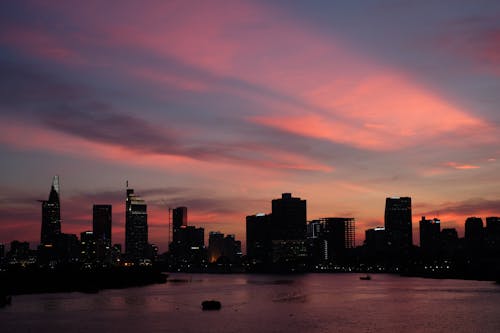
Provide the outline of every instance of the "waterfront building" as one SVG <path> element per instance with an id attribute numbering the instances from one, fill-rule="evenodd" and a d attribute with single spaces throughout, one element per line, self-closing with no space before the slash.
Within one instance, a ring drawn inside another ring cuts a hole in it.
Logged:
<path id="1" fill-rule="evenodd" d="M 441 251 L 443 258 L 448 259 L 452 259 L 456 254 L 459 247 L 459 240 L 457 230 L 454 228 L 443 228 L 441 232 Z"/>
<path id="2" fill-rule="evenodd" d="M 467 217 L 465 224 L 465 245 L 467 253 L 471 255 L 479 255 L 479 254 L 483 248 L 484 237 L 484 233 L 483 222 L 481 218 L 477 217 Z"/>
<path id="3" fill-rule="evenodd" d="M 306 235 L 307 224 L 306 201 L 299 198 L 292 197 L 291 193 L 283 193 L 281 198 L 272 200 L 271 227 L 270 226 L 271 237 L 272 259 L 273 269 L 280 271 L 301 271 L 305 269 L 307 258 Z"/>
<path id="4" fill-rule="evenodd" d="M 432 219 L 427 219 L 423 215 L 419 223 L 420 241 L 420 247 L 424 256 L 429 257 L 434 257 L 438 255 L 440 248 L 440 243 L 441 239 L 440 234 L 441 232 L 440 227 L 441 223 L 439 219 L 436 218 Z"/>
<path id="5" fill-rule="evenodd" d="M 132 261 L 138 261 L 146 258 L 149 251 L 148 246 L 148 239 L 147 206 L 144 200 L 134 194 L 134 189 L 127 189 L 126 207 L 125 244 L 125 250 L 127 258 Z"/>
<path id="6" fill-rule="evenodd" d="M 251 215 L 246 217 L 246 239 L 247 255 L 252 265 L 261 265 L 267 263 L 269 259 L 268 255 L 271 249 L 271 241 L 270 234 L 271 218 L 271 214 L 257 213 L 259 214 Z"/>
<path id="7" fill-rule="evenodd" d="M 225 263 L 236 263 L 240 262 L 241 256 L 241 242 L 235 239 L 235 235 L 230 234 L 225 236 L 223 233 L 217 231 L 209 233 L 208 258 L 209 263 L 215 263 L 221 261 Z"/>
<path id="8" fill-rule="evenodd" d="M 61 233 L 59 237 L 57 247 L 57 251 L 59 254 L 59 258 L 60 262 L 67 263 L 75 263 L 79 261 L 80 257 L 80 249 L 81 251 L 80 243 L 76 234 L 71 234 Z"/>
<path id="9" fill-rule="evenodd" d="M 85 231 L 80 233 L 80 258 L 81 262 L 86 264 L 91 265 L 95 264 L 97 257 L 96 241 L 95 236 L 92 231 Z"/>
<path id="10" fill-rule="evenodd" d="M 59 180 L 58 176 L 54 176 L 48 200 L 41 201 L 42 205 L 42 216 L 41 239 L 40 243 L 43 247 L 52 248 L 56 246 L 57 239 L 61 232 L 60 198 L 59 195 L 60 190 L 59 185 Z"/>
<path id="11" fill-rule="evenodd" d="M 104 263 L 104 262 L 109 263 L 111 262 L 111 255 L 112 233 L 112 205 L 95 204 L 93 207 L 93 232 L 96 243 L 96 248 L 97 252 L 96 255 L 99 262 Z"/>
<path id="12" fill-rule="evenodd" d="M 490 254 L 495 254 L 500 257 L 500 217 L 486 217 L 486 246 Z"/>
<path id="13" fill-rule="evenodd" d="M 395 259 L 399 259 L 408 258 L 413 244 L 412 237 L 412 222 L 411 197 L 391 197 L 386 199 L 384 225 L 386 233 L 389 255 Z"/>
<path id="14" fill-rule="evenodd" d="M 292 197 L 291 193 L 283 193 L 281 198 L 272 200 L 272 204 L 271 227 L 270 231 L 272 240 L 304 240 L 306 235 L 306 225 L 307 221 L 306 214 L 306 200 L 302 200 L 299 198 Z"/>
<path id="15" fill-rule="evenodd" d="M 173 239 L 174 243 L 178 241 L 178 231 L 182 228 L 187 226 L 187 207 L 177 207 L 172 210 L 172 221 Z"/>
<path id="16" fill-rule="evenodd" d="M 213 231 L 209 233 L 208 245 L 208 259 L 209 263 L 215 263 L 222 255 L 223 257 L 224 247 L 224 234 L 220 232 L 216 231 Z"/>

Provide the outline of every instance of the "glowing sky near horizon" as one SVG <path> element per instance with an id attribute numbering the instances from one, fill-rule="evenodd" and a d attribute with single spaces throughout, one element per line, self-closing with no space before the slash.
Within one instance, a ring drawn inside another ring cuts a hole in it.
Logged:
<path id="1" fill-rule="evenodd" d="M 167 207 L 188 206 L 188 224 L 235 235 L 244 242 L 245 215 L 271 211 L 271 200 L 288 191 L 308 201 L 308 219 L 331 216 L 356 217 L 357 244 L 362 244 L 365 229 L 382 224 L 386 196 L 412 196 L 413 205 L 414 242 L 418 244 L 418 221 L 421 215 L 441 218 L 443 227 L 456 227 L 462 235 L 466 216 L 500 216 L 500 3 L 496 1 L 464 1 L 417 2 L 395 1 L 346 1 L 86 1 L 3 1 L 0 5 L 0 198 L 0 242 L 7 243 L 14 239 L 30 241 L 33 247 L 40 241 L 41 209 L 37 199 L 47 199 L 53 174 L 61 177 L 62 232 L 75 233 L 91 229 L 92 204 L 113 204 L 113 242 L 124 242 L 125 180 L 148 202 L 150 241 L 167 250 Z"/>

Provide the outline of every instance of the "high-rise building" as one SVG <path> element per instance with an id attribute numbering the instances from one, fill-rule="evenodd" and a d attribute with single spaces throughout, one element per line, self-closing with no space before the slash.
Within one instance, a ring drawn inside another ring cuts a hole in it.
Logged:
<path id="1" fill-rule="evenodd" d="M 328 218 L 321 218 L 320 220 L 324 225 L 324 237 L 328 243 L 329 258 L 332 259 L 345 256 L 346 250 L 355 248 L 355 218 L 348 218 L 330 217 Z"/>
<path id="2" fill-rule="evenodd" d="M 176 239 L 177 234 L 178 230 L 182 228 L 187 226 L 187 207 L 177 207 L 172 210 L 172 218 L 173 238 L 174 242 Z"/>
<path id="3" fill-rule="evenodd" d="M 42 247 L 53 248 L 57 242 L 57 238 L 61 233 L 61 220 L 60 209 L 59 186 L 59 180 L 58 176 L 54 176 L 48 200 L 41 201 L 42 203 L 42 216 L 41 239 L 41 243 L 40 241 Z"/>
<path id="4" fill-rule="evenodd" d="M 500 217 L 486 217 L 486 246 L 489 252 L 498 254 L 500 253 Z"/>
<path id="5" fill-rule="evenodd" d="M 457 230 L 454 228 L 443 228 L 441 232 L 441 250 L 443 257 L 448 259 L 453 258 L 456 253 L 459 246 L 459 240 Z"/>
<path id="6" fill-rule="evenodd" d="M 305 269 L 307 257 L 306 236 L 306 225 L 307 221 L 306 210 L 306 200 L 292 197 L 291 193 L 283 193 L 281 198 L 272 200 L 271 228 L 272 258 L 273 268 L 280 271 L 300 271 Z"/>
<path id="7" fill-rule="evenodd" d="M 126 220 L 125 249 L 126 255 L 128 259 L 135 261 L 146 258 L 148 252 L 148 235 L 147 212 L 147 206 L 144 200 L 134 194 L 134 189 L 127 189 L 126 208 Z"/>
<path id="8" fill-rule="evenodd" d="M 66 263 L 75 263 L 79 261 L 80 257 L 80 251 L 81 247 L 76 234 L 71 234 L 61 233 L 58 243 L 57 247 L 57 251 L 59 254 L 60 261 Z"/>
<path id="9" fill-rule="evenodd" d="M 80 233 L 80 245 L 81 243 L 80 252 L 80 259 L 83 263 L 90 264 L 95 264 L 97 256 L 96 245 L 96 241 L 95 236 L 92 231 L 85 231 Z"/>
<path id="10" fill-rule="evenodd" d="M 311 221 L 308 226 L 308 231 L 309 241 L 314 240 L 311 245 L 313 246 L 312 251 L 322 256 L 324 255 L 324 260 L 315 260 L 313 257 L 313 262 L 326 261 L 342 261 L 347 258 L 349 250 L 355 248 L 355 218 L 327 217 Z"/>
<path id="11" fill-rule="evenodd" d="M 2 243 L 0 243 L 0 259 L 3 259 L 5 256 L 5 245 Z"/>
<path id="12" fill-rule="evenodd" d="M 411 197 L 392 197 L 390 198 L 386 198 L 385 215 L 385 227 L 388 245 L 389 254 L 394 257 L 407 258 L 413 243 L 412 240 L 412 222 Z"/>
<path id="13" fill-rule="evenodd" d="M 383 257 L 387 249 L 387 242 L 386 231 L 384 227 L 374 227 L 376 228 L 369 229 L 365 231 L 365 246 L 367 251 L 367 255 L 372 259 L 384 259 Z"/>
<path id="14" fill-rule="evenodd" d="M 479 254 L 479 253 L 483 247 L 484 236 L 484 232 L 483 223 L 482 219 L 478 217 L 467 217 L 465 224 L 465 243 L 466 249 L 469 254 Z"/>
<path id="15" fill-rule="evenodd" d="M 224 247 L 224 234 L 220 232 L 216 231 L 213 231 L 209 233 L 208 245 L 208 259 L 210 263 L 214 263 L 223 255 Z"/>
<path id="16" fill-rule="evenodd" d="M 427 219 L 423 216 L 419 223 L 420 239 L 420 246 L 422 253 L 426 256 L 435 256 L 439 253 L 441 237 L 440 234 L 441 233 L 440 226 L 440 220 L 436 218 L 432 219 Z"/>
<path id="17" fill-rule="evenodd" d="M 208 259 L 211 264 L 221 260 L 222 260 L 226 263 L 236 263 L 241 257 L 241 242 L 236 240 L 234 235 L 226 235 L 224 238 L 224 234 L 220 232 L 209 232 Z"/>
<path id="18" fill-rule="evenodd" d="M 96 242 L 97 254 L 97 259 L 101 262 L 111 262 L 112 226 L 112 205 L 93 205 L 93 234 Z"/>
<path id="19" fill-rule="evenodd" d="M 246 216 L 246 238 L 247 256 L 251 261 L 253 265 L 262 264 L 267 263 L 269 258 L 268 256 L 271 250 L 271 240 L 270 235 L 271 219 L 271 215 L 260 213 L 255 215 Z"/>
<path id="20" fill-rule="evenodd" d="M 271 235 L 273 240 L 304 240 L 306 235 L 306 226 L 307 222 L 306 213 L 306 200 L 302 200 L 299 198 L 292 197 L 291 193 L 283 193 L 281 198 L 272 200 Z"/>

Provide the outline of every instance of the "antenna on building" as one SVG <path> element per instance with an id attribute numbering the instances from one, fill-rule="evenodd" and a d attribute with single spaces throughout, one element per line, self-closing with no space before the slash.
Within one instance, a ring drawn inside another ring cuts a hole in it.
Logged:
<path id="1" fill-rule="evenodd" d="M 126 180 L 126 188 L 128 188 L 129 184 L 128 180 Z"/>

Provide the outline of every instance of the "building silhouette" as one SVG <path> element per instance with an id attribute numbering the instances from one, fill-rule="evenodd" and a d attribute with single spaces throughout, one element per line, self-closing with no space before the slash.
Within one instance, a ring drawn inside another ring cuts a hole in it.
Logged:
<path id="1" fill-rule="evenodd" d="M 326 261 L 331 263 L 336 262 L 345 262 L 348 258 L 349 250 L 355 248 L 355 218 L 333 217 L 326 217 L 311 221 L 308 225 L 308 233 L 310 244 L 310 251 L 312 251 L 314 256 L 320 255 L 322 260 L 318 261 Z"/>
<path id="2" fill-rule="evenodd" d="M 106 262 L 109 263 L 111 262 L 111 255 L 112 233 L 112 205 L 93 204 L 93 233 L 96 243 L 96 255 L 97 259 L 102 263 Z"/>
<path id="3" fill-rule="evenodd" d="M 386 199 L 384 224 L 387 238 L 389 255 L 394 259 L 398 260 L 408 258 L 412 247 L 412 222 L 411 197 L 391 197 Z"/>
<path id="4" fill-rule="evenodd" d="M 181 238 L 180 231 L 181 229 L 187 227 L 187 207 L 177 207 L 172 210 L 172 243 L 174 247 L 179 247 L 180 245 Z"/>
<path id="5" fill-rule="evenodd" d="M 215 263 L 222 255 L 223 257 L 224 245 L 224 234 L 218 231 L 213 231 L 209 233 L 208 246 L 208 259 L 209 263 Z"/>
<path id="6" fill-rule="evenodd" d="M 436 257 L 440 251 L 441 241 L 441 232 L 440 227 L 441 223 L 439 219 L 436 218 L 432 219 L 427 219 L 423 216 L 419 223 L 420 241 L 420 246 L 422 253 L 425 257 Z"/>
<path id="7" fill-rule="evenodd" d="M 57 241 L 58 237 L 61 233 L 61 218 L 60 209 L 59 186 L 59 180 L 58 176 L 54 176 L 48 200 L 42 201 L 42 216 L 41 239 L 40 243 L 42 247 L 51 248 L 55 248 Z"/>
<path id="8" fill-rule="evenodd" d="M 241 242 L 236 240 L 234 235 L 230 234 L 225 236 L 220 232 L 217 231 L 209 233 L 208 255 L 208 259 L 209 263 L 215 263 L 226 264 L 237 263 L 240 261 L 242 253 L 241 252 Z"/>
<path id="9" fill-rule="evenodd" d="M 298 271 L 305 270 L 307 258 L 306 235 L 306 226 L 307 222 L 306 209 L 306 201 L 299 198 L 292 197 L 291 193 L 283 193 L 281 198 L 272 200 L 271 227 L 270 226 L 272 250 L 272 260 L 273 269 L 280 271 Z"/>
<path id="10" fill-rule="evenodd" d="M 149 251 L 148 244 L 147 206 L 144 200 L 134 194 L 134 189 L 127 189 L 126 207 L 125 246 L 126 257 L 132 261 L 138 261 L 142 259 L 146 259 Z"/>
<path id="11" fill-rule="evenodd" d="M 188 225 L 187 212 L 188 214 L 187 207 L 178 207 L 172 210 L 173 220 L 173 239 L 169 246 L 171 258 L 171 264 L 174 269 L 182 271 L 200 271 L 206 263 L 206 250 L 204 242 L 204 229 Z"/>
<path id="12" fill-rule="evenodd" d="M 250 262 L 253 267 L 258 266 L 263 270 L 263 265 L 268 263 L 271 249 L 271 237 L 270 233 L 271 221 L 271 215 L 269 214 L 259 213 L 254 215 L 246 216 L 246 242 L 247 256 Z"/>
<path id="13" fill-rule="evenodd" d="M 90 266 L 95 265 L 97 258 L 97 251 L 96 240 L 95 236 L 92 231 L 85 231 L 80 233 L 80 261 Z"/>
<path id="14" fill-rule="evenodd" d="M 485 237 L 486 247 L 489 252 L 500 257 L 500 217 L 486 217 L 486 233 Z"/>
<path id="15" fill-rule="evenodd" d="M 452 259 L 458 251 L 459 245 L 459 239 L 457 230 L 454 228 L 443 228 L 441 232 L 441 254 L 444 259 Z"/>
<path id="16" fill-rule="evenodd" d="M 61 255 L 59 247 L 61 232 L 60 194 L 59 177 L 55 175 L 53 178 L 48 200 L 41 201 L 42 215 L 41 236 L 39 250 L 39 260 L 42 265 L 56 265 L 60 260 Z"/>
<path id="17" fill-rule="evenodd" d="M 465 224 L 465 245 L 467 253 L 474 256 L 479 255 L 483 248 L 484 234 L 483 222 L 481 218 L 477 217 L 467 217 Z"/>
<path id="18" fill-rule="evenodd" d="M 365 242 L 364 242 L 366 257 L 369 263 L 384 263 L 386 259 L 387 247 L 387 236 L 385 227 L 378 227 L 365 230 Z"/>

